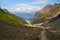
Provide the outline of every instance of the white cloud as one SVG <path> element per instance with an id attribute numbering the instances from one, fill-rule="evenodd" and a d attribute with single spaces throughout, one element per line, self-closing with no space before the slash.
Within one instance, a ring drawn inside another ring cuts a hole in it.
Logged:
<path id="1" fill-rule="evenodd" d="M 39 4 L 44 3 L 48 3 L 49 0 L 38 0 L 34 2 L 31 3 L 34 4 Z"/>
<path id="2" fill-rule="evenodd" d="M 41 9 L 41 8 L 37 6 L 33 6 L 28 4 L 16 4 L 16 8 L 12 8 L 8 10 L 13 13 L 18 12 L 24 12 L 29 13 L 33 13 Z"/>
<path id="3" fill-rule="evenodd" d="M 27 4 L 16 4 L 16 6 L 30 6 Z"/>

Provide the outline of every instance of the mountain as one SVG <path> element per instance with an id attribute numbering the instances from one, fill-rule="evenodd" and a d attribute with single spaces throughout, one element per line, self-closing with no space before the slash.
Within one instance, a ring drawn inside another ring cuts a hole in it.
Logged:
<path id="1" fill-rule="evenodd" d="M 35 13 L 34 20 L 39 20 L 38 22 L 36 21 L 36 23 L 40 23 L 50 19 L 57 16 L 59 13 L 60 15 L 60 3 L 56 4 L 56 3 L 53 5 L 49 4 L 37 12 Z"/>
<path id="2" fill-rule="evenodd" d="M 3 9 L 5 12 L 14 17 L 19 20 L 20 20 L 24 23 L 27 23 L 24 21 L 26 20 L 21 17 L 17 16 L 14 14 L 10 13 L 7 9 Z"/>
<path id="3" fill-rule="evenodd" d="M 31 22 L 35 24 L 43 23 L 41 26 L 46 28 L 46 33 L 45 34 L 48 39 L 49 40 L 60 40 L 60 3 L 56 4 L 56 3 L 53 5 L 49 4 L 37 12 L 35 13 L 34 20 Z"/>
<path id="4" fill-rule="evenodd" d="M 23 13 L 20 12 L 18 13 L 19 12 L 15 13 L 15 15 L 23 18 L 31 21 L 32 19 L 33 21 L 34 15 L 33 13 L 27 13 L 23 12 Z"/>

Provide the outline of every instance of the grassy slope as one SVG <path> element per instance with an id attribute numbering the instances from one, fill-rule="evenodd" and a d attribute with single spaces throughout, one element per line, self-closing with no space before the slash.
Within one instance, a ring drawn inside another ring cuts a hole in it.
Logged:
<path id="1" fill-rule="evenodd" d="M 25 23 L 21 20 L 16 18 L 8 13 L 7 13 L 2 9 L 0 9 L 0 21 L 2 21 L 8 23 L 12 23 L 22 25 Z"/>

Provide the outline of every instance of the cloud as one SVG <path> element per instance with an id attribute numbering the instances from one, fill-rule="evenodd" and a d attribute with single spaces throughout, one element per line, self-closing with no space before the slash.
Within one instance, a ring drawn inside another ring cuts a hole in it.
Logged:
<path id="1" fill-rule="evenodd" d="M 31 3 L 33 4 L 37 4 L 48 3 L 49 0 L 37 0 L 34 2 Z"/>
<path id="2" fill-rule="evenodd" d="M 20 12 L 31 13 L 33 13 L 41 9 L 41 8 L 37 6 L 33 6 L 29 4 L 16 4 L 16 8 L 12 8 L 8 9 L 9 11 L 13 13 Z"/>
<path id="3" fill-rule="evenodd" d="M 16 6 L 21 6 L 26 7 L 24 6 L 29 6 L 29 4 L 16 4 Z"/>

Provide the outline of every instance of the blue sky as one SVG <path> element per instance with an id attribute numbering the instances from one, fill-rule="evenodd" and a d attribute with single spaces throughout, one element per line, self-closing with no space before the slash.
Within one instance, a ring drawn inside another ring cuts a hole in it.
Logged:
<path id="1" fill-rule="evenodd" d="M 35 11 L 39 10 L 48 4 L 60 3 L 60 0 L 0 0 L 0 6 L 3 8 L 5 8 L 9 10 L 9 11 L 14 13 L 15 12 L 29 12 L 27 13 L 32 12 L 37 12 Z"/>

